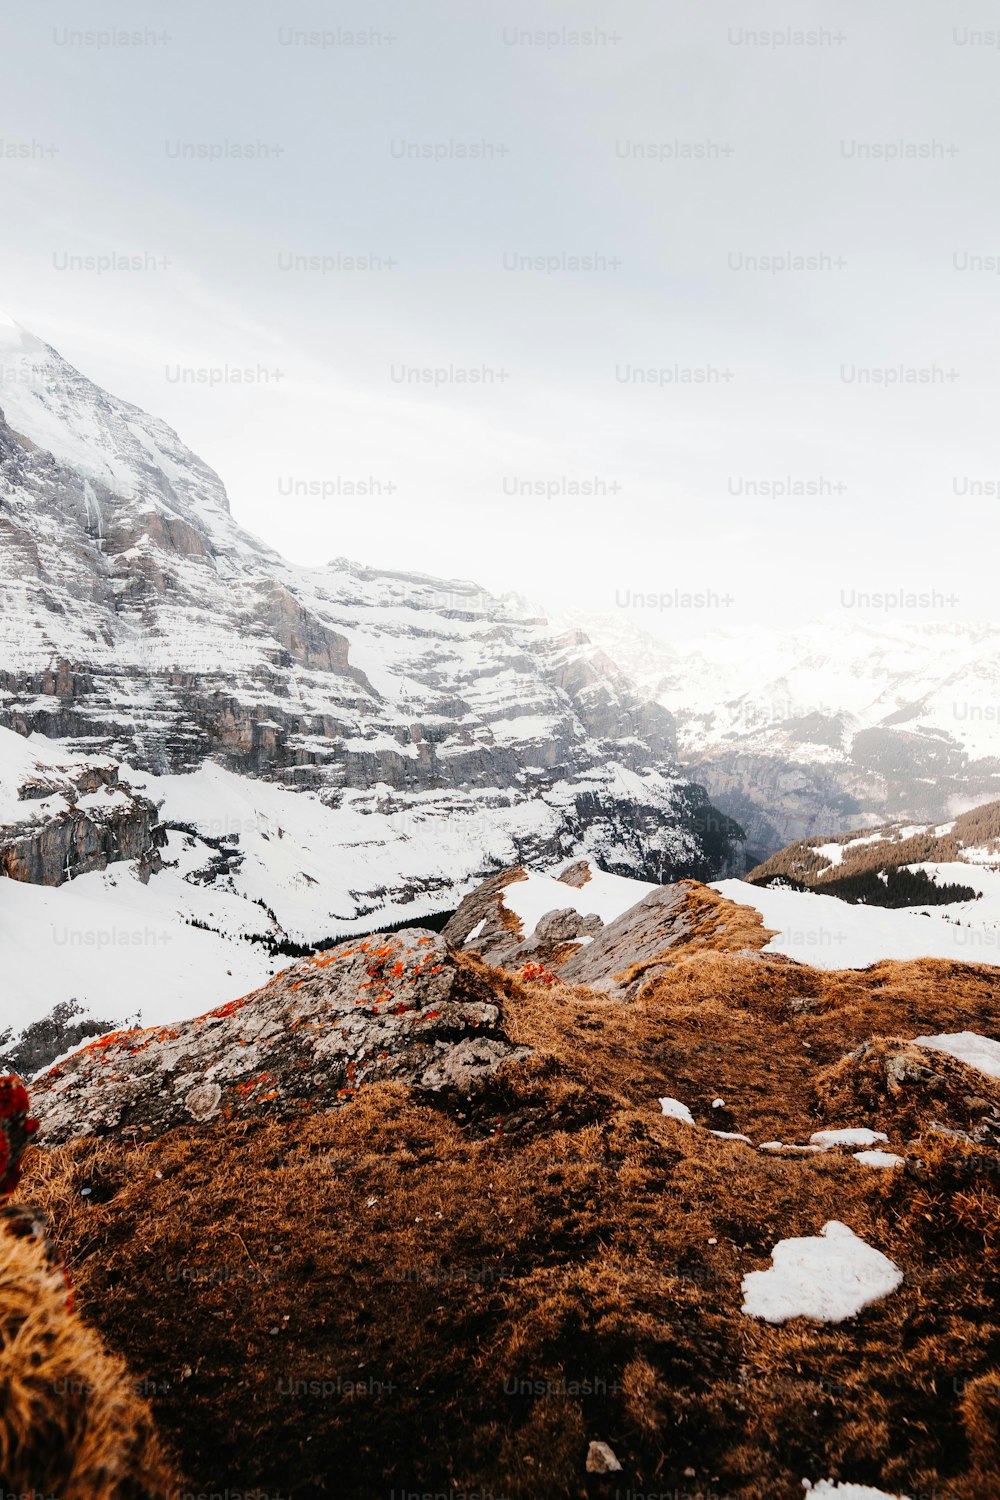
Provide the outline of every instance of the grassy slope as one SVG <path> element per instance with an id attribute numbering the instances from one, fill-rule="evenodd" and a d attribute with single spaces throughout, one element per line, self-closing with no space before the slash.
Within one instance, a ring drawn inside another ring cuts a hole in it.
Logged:
<path id="1" fill-rule="evenodd" d="M 510 1029 L 537 1050 L 471 1104 L 421 1097 L 397 1085 L 370 1087 L 344 1109 L 295 1121 L 185 1128 L 141 1146 L 85 1141 L 30 1155 L 25 1189 L 48 1208 L 69 1259 L 83 1312 L 149 1383 L 159 1420 L 195 1491 L 259 1489 L 296 1500 L 472 1490 L 523 1499 L 637 1493 L 801 1500 L 801 1480 L 840 1476 L 908 1494 L 975 1500 L 1000 1490 L 1000 1384 L 991 1372 L 1000 1329 L 1000 1295 L 990 1260 L 999 1224 L 997 1156 L 927 1133 L 931 1122 L 966 1128 L 1000 1105 L 1000 1086 L 935 1054 L 923 1054 L 936 1079 L 889 1088 L 882 1045 L 847 1063 L 844 1055 L 867 1039 L 962 1029 L 993 1031 L 995 971 L 931 961 L 830 974 L 752 952 L 767 939 L 756 916 L 695 888 L 700 922 L 675 966 L 628 1004 L 564 985 L 525 984 L 497 974 Z M 740 1314 L 742 1275 L 766 1267 L 776 1239 L 817 1231 L 835 1216 L 897 1261 L 907 1274 L 901 1290 L 844 1325 L 762 1325 Z M 663 1092 L 682 1098 L 704 1124 L 795 1142 L 821 1126 L 871 1125 L 912 1156 L 908 1173 L 868 1170 L 846 1155 L 773 1157 L 663 1118 L 656 1102 Z M 590 1440 L 609 1441 L 625 1468 L 619 1477 L 584 1474 Z"/>

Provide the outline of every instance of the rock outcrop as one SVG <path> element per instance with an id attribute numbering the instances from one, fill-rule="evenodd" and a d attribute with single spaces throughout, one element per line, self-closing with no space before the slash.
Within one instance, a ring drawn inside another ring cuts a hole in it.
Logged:
<path id="1" fill-rule="evenodd" d="M 473 950 L 493 965 L 515 971 L 530 963 L 542 963 L 547 967 L 558 966 L 583 943 L 591 942 L 604 928 L 604 918 L 588 909 L 586 887 L 591 878 L 590 861 L 576 861 L 549 880 L 549 898 L 555 903 L 532 923 L 524 924 L 507 894 L 521 883 L 538 879 L 522 866 L 507 869 L 487 879 L 465 897 L 442 931 L 445 939 L 459 949 Z M 636 881 L 636 897 L 646 888 Z M 560 904 L 564 885 L 566 905 Z"/>
<path id="2" fill-rule="evenodd" d="M 891 1126 L 903 1141 L 919 1134 L 930 1116 L 935 1128 L 995 1152 L 1000 1145 L 1000 1101 L 996 1082 L 947 1054 L 927 1049 L 911 1039 L 885 1036 L 869 1039 L 820 1073 L 816 1085 L 817 1098 L 830 1118 L 840 1108 L 866 1109 L 871 1117 Z"/>
<path id="3" fill-rule="evenodd" d="M 671 962 L 670 950 L 690 937 L 696 924 L 686 883 L 673 882 L 650 891 L 636 881 L 633 902 L 626 884 L 613 913 L 604 905 L 608 920 L 589 910 L 588 889 L 602 874 L 592 869 L 589 861 L 575 861 L 549 880 L 547 899 L 560 903 L 560 886 L 565 888 L 567 905 L 558 904 L 538 915 L 533 924 L 522 922 L 515 909 L 519 884 L 529 881 L 539 890 L 539 878 L 520 868 L 504 871 L 488 880 L 465 898 L 444 929 L 444 937 L 457 947 L 476 951 L 491 964 L 516 972 L 538 964 L 568 983 L 582 984 L 627 999 L 643 983 Z"/>
<path id="4" fill-rule="evenodd" d="M 286 1117 L 343 1104 L 364 1084 L 386 1080 L 405 1082 L 421 1090 L 469 1092 L 505 1062 L 526 1053 L 507 1034 L 497 993 L 479 968 L 452 955 L 441 936 L 416 928 L 401 933 L 340 945 L 288 968 L 262 989 L 196 1019 L 169 1027 L 121 1031 L 97 1039 L 36 1078 L 31 1094 L 42 1141 L 50 1144 L 81 1135 L 151 1136 L 177 1125 L 267 1116 Z"/>
<path id="5" fill-rule="evenodd" d="M 524 978 L 582 986 L 626 1002 L 642 996 L 683 957 L 710 950 L 755 956 L 776 933 L 765 926 L 757 912 L 696 881 L 676 881 L 651 888 L 640 882 L 612 878 L 585 859 L 546 875 L 519 867 L 494 875 L 466 897 L 443 929 L 443 936 L 457 950 L 475 952 L 487 962 Z"/>
<path id="6" fill-rule="evenodd" d="M 141 880 L 160 869 L 160 849 L 166 840 L 155 804 L 121 779 L 119 766 L 105 758 L 86 759 L 47 745 L 23 743 L 7 731 L 0 730 L 0 874 L 20 881 L 53 886 L 121 860 L 135 861 Z"/>
<path id="7" fill-rule="evenodd" d="M 691 932 L 692 922 L 684 885 L 676 883 L 651 893 L 615 921 L 604 926 L 592 942 L 572 954 L 560 968 L 560 977 L 569 983 L 579 984 L 627 998 L 672 962 L 670 950 L 685 940 Z"/>

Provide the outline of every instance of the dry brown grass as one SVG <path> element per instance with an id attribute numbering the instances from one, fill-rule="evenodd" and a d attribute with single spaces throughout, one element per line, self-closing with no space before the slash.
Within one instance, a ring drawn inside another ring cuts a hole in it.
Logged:
<path id="1" fill-rule="evenodd" d="M 149 1405 L 120 1357 L 107 1353 L 96 1335 L 70 1307 L 66 1280 L 35 1238 L 14 1233 L 8 1223 L 0 1223 L 0 1484 L 3 1494 L 70 1497 L 74 1500 L 164 1500 L 175 1491 L 176 1478 L 160 1448 Z"/>
<path id="2" fill-rule="evenodd" d="M 609 1441 L 624 1466 L 619 1492 L 801 1500 L 803 1479 L 837 1476 L 909 1494 L 975 1500 L 999 1492 L 996 1358 L 1000 1301 L 988 1255 L 997 1222 L 997 1172 L 987 1149 L 957 1147 L 929 1127 L 969 1125 L 968 1089 L 946 1088 L 923 1106 L 915 1083 L 904 1105 L 878 1086 L 878 1065 L 843 1061 L 864 1042 L 953 1029 L 993 1030 L 995 971 L 929 961 L 830 974 L 748 951 L 753 923 L 709 899 L 694 939 L 627 1005 L 578 987 L 495 977 L 511 1034 L 536 1050 L 469 1102 L 417 1095 L 398 1084 L 367 1088 L 346 1108 L 302 1121 L 183 1128 L 142 1146 L 80 1141 L 27 1159 L 28 1189 L 49 1208 L 87 1315 L 158 1389 L 154 1408 L 196 1491 L 255 1487 L 296 1500 L 474 1489 L 523 1500 L 615 1494 L 616 1482 L 583 1472 L 588 1442 Z M 844 1325 L 762 1325 L 740 1314 L 742 1275 L 765 1266 L 778 1238 L 816 1232 L 838 1217 L 906 1270 L 901 1290 Z M 911 1172 L 877 1173 L 841 1153 L 777 1158 L 662 1117 L 658 1095 L 681 1097 L 700 1123 L 793 1142 L 826 1124 L 884 1127 L 899 1151 L 913 1134 Z M 926 1053 L 949 1079 L 962 1069 Z"/>

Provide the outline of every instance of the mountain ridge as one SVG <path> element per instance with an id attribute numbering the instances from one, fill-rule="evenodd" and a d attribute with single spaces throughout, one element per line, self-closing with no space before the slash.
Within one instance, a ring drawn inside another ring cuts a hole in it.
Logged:
<path id="1" fill-rule="evenodd" d="M 53 751 L 116 766 L 120 781 L 157 808 L 167 829 L 163 862 L 189 888 L 206 869 L 212 912 L 181 898 L 172 915 L 229 933 L 312 943 L 373 924 L 449 911 L 478 880 L 499 868 L 590 854 L 609 870 L 657 881 L 742 869 L 741 832 L 678 767 L 672 715 L 643 696 L 582 629 L 565 629 L 513 594 L 495 597 L 474 583 L 339 559 L 318 568 L 295 567 L 236 523 L 222 481 L 164 423 L 102 391 L 47 345 L 7 324 L 0 337 L 0 727 Z M 55 803 L 52 819 L 33 818 L 33 839 L 68 853 L 65 811 Z M 79 875 L 101 901 L 128 880 L 98 863 Z M 160 910 L 168 881 L 157 875 L 148 901 Z M 68 864 L 49 859 L 33 866 L 48 880 Z M 310 794 L 296 809 L 268 788 Z"/>

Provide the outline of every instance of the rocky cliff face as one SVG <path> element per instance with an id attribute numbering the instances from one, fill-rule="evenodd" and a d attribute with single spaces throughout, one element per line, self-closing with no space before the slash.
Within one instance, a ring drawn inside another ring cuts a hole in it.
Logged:
<path id="1" fill-rule="evenodd" d="M 132 860 L 143 882 L 160 869 L 160 852 L 166 837 L 155 805 L 121 779 L 118 764 L 104 758 L 87 759 L 38 742 L 30 742 L 0 730 L 0 873 L 16 880 L 53 886 L 103 868 L 117 860 Z"/>
<path id="2" fill-rule="evenodd" d="M 0 724 L 24 736 L 37 731 L 88 755 L 98 751 L 159 777 L 196 770 L 209 756 L 235 772 L 315 792 L 342 820 L 359 913 L 384 903 L 386 884 L 368 884 L 360 848 L 394 841 L 401 818 L 429 830 L 434 819 L 464 818 L 470 845 L 443 884 L 461 886 L 501 865 L 591 852 L 609 868 L 661 880 L 681 873 L 713 876 L 741 867 L 739 828 L 711 808 L 701 787 L 678 774 L 671 713 L 645 697 L 582 630 L 555 626 L 535 612 L 485 594 L 473 584 L 380 570 L 340 560 L 316 569 L 293 568 L 234 523 L 222 483 L 164 424 L 100 390 L 31 334 L 0 324 Z M 448 906 L 447 891 L 435 880 L 437 906 Z M 359 840 L 357 816 L 369 820 Z"/>

